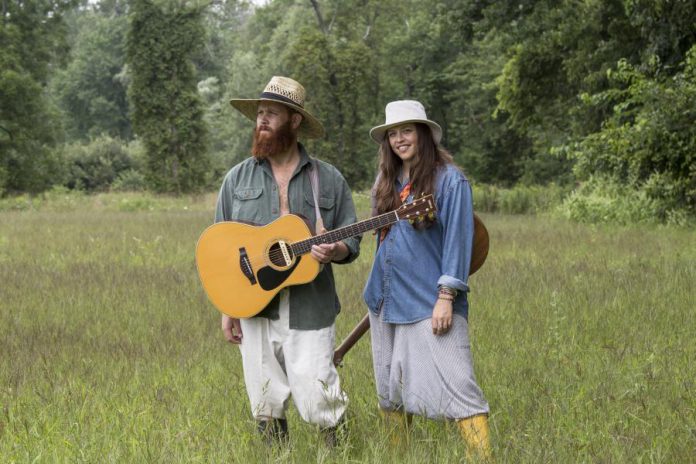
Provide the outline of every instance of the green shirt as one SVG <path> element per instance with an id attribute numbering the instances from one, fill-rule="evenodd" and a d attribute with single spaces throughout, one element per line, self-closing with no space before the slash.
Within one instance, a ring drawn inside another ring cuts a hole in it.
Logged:
<path id="1" fill-rule="evenodd" d="M 278 188 L 269 162 L 256 160 L 252 157 L 234 166 L 225 176 L 218 198 L 215 221 L 241 221 L 264 225 L 280 217 L 280 202 Z M 355 223 L 357 220 L 350 190 L 346 181 L 337 169 L 328 163 L 310 158 L 303 146 L 298 143 L 301 157 L 288 185 L 288 197 L 290 213 L 306 217 L 312 226 L 317 222 L 310 177 L 308 170 L 313 163 L 318 169 L 319 185 L 319 206 L 325 229 L 331 230 Z M 310 283 L 288 287 L 290 291 L 290 303 L 289 324 L 291 329 L 315 330 L 331 326 L 340 310 L 340 303 L 336 291 L 331 265 L 323 265 L 317 277 Z M 344 239 L 350 254 L 338 264 L 349 263 L 358 257 L 361 236 Z M 277 295 L 256 317 L 279 319 L 278 303 L 279 296 Z"/>

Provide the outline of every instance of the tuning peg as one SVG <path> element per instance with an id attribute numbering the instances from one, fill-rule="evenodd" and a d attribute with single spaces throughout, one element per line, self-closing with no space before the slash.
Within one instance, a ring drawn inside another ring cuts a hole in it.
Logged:
<path id="1" fill-rule="evenodd" d="M 430 212 L 429 214 L 428 212 L 428 217 L 430 220 L 434 220 L 435 218 L 435 214 L 434 212 Z"/>

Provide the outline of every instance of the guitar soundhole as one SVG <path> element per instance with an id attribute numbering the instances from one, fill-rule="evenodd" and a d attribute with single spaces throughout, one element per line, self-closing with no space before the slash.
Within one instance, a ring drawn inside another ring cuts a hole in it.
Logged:
<path id="1" fill-rule="evenodd" d="M 292 252 L 289 247 L 287 247 L 280 243 L 276 241 L 269 249 L 269 259 L 272 265 L 279 267 L 284 267 L 292 265 L 293 258 Z M 286 253 L 283 253 L 285 249 Z"/>

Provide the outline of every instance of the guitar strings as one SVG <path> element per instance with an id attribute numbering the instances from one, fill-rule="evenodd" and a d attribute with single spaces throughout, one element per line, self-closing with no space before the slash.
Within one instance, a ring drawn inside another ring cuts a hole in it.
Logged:
<path id="1" fill-rule="evenodd" d="M 333 234 L 337 236 L 335 240 L 328 240 L 325 242 L 317 241 L 316 244 L 325 243 L 332 243 L 342 238 L 342 234 L 353 229 L 360 229 L 360 226 L 364 226 L 371 222 L 369 230 L 385 225 L 381 223 L 384 219 L 387 219 L 390 215 L 395 214 L 395 210 L 357 223 L 327 232 L 327 233 L 315 236 L 296 242 L 287 243 L 288 248 L 292 249 L 293 246 L 303 242 L 308 242 L 308 244 L 321 237 L 325 239 Z M 276 264 L 277 261 L 284 257 L 284 253 L 278 248 L 261 255 L 247 256 L 249 262 L 253 270 L 270 262 Z M 308 254 L 311 250 L 311 245 L 310 248 L 303 252 L 298 254 L 292 253 L 294 259 L 297 255 Z M 357 231 L 353 230 L 348 236 L 357 235 L 365 231 Z M 393 221 L 389 220 L 388 223 Z M 396 219 L 398 220 L 398 214 Z"/>
<path id="2" fill-rule="evenodd" d="M 400 219 L 397 209 L 365 220 L 306 239 L 296 242 L 286 243 L 293 255 L 293 260 L 299 255 L 305 254 L 311 252 L 311 247 L 305 251 L 300 250 L 300 253 L 294 253 L 292 249 L 294 245 L 297 245 L 303 242 L 311 243 L 320 237 L 327 238 L 330 236 L 336 236 L 335 239 L 328 240 L 325 242 L 317 241 L 317 244 L 324 243 L 332 243 L 343 238 L 343 234 L 348 233 L 347 237 L 354 236 L 366 231 L 384 226 L 395 221 L 388 218 L 392 215 L 396 215 L 396 222 Z M 283 251 L 279 247 L 261 255 L 247 256 L 247 259 L 253 270 L 268 263 L 274 263 L 284 257 Z M 368 224 L 370 224 L 368 229 L 360 231 L 355 231 Z M 420 203 L 417 201 L 412 203 L 415 204 Z M 280 242 L 282 240 L 277 240 L 276 243 Z M 383 222 L 386 218 L 387 222 Z"/>

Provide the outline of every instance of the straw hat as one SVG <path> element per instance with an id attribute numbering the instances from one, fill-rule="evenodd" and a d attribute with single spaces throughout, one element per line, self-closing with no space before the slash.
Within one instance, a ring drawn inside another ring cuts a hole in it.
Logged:
<path id="1" fill-rule="evenodd" d="M 385 124 L 375 127 L 370 130 L 370 136 L 378 143 L 382 143 L 385 134 L 390 128 L 408 123 L 423 123 L 430 127 L 435 143 L 439 143 L 442 137 L 442 129 L 437 123 L 428 119 L 424 107 L 420 102 L 413 100 L 401 100 L 388 103 L 385 110 L 386 118 Z"/>
<path id="2" fill-rule="evenodd" d="M 230 104 L 252 121 L 256 121 L 257 110 L 259 102 L 266 101 L 280 103 L 302 114 L 303 118 L 298 131 L 299 135 L 309 138 L 321 138 L 324 134 L 324 129 L 321 123 L 312 115 L 304 109 L 305 95 L 305 90 L 303 86 L 291 78 L 279 76 L 273 76 L 258 99 L 234 99 L 230 100 Z"/>

